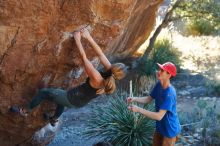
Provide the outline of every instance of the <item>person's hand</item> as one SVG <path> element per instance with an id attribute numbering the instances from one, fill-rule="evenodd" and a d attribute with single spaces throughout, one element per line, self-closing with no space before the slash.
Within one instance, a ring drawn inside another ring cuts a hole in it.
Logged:
<path id="1" fill-rule="evenodd" d="M 74 32 L 73 37 L 74 35 L 74 39 L 77 41 L 80 41 L 81 39 L 81 33 L 79 31 L 75 31 L 77 32 Z"/>
<path id="2" fill-rule="evenodd" d="M 86 28 L 84 28 L 80 31 L 83 38 L 87 39 L 91 38 L 91 36 L 89 32 Z"/>
<path id="3" fill-rule="evenodd" d="M 130 97 L 129 96 L 126 100 L 128 104 L 129 103 L 134 102 L 134 98 Z"/>
<path id="4" fill-rule="evenodd" d="M 134 105 L 130 105 L 129 107 L 128 105 L 128 109 L 132 111 L 133 112 L 140 112 L 140 107 Z"/>

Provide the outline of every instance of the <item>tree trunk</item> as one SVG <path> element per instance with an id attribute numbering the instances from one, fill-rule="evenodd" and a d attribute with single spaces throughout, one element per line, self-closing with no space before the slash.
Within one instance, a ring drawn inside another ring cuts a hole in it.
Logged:
<path id="1" fill-rule="evenodd" d="M 168 24 L 172 21 L 171 17 L 172 19 L 173 12 L 179 5 L 182 1 L 183 3 L 183 0 L 177 0 L 174 4 L 169 10 L 165 16 L 164 20 L 162 22 L 156 29 L 153 35 L 150 39 L 149 45 L 148 46 L 143 56 L 143 57 L 147 57 L 149 55 L 153 48 L 155 42 L 162 29 L 168 26 Z"/>

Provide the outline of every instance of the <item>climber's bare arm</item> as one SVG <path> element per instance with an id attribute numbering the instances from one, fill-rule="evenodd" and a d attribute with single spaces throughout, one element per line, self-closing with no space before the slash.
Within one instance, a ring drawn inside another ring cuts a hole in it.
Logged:
<path id="1" fill-rule="evenodd" d="M 96 87 L 98 88 L 100 87 L 103 79 L 99 72 L 97 71 L 88 59 L 81 43 L 81 36 L 80 32 L 75 32 L 74 34 L 74 38 L 76 42 L 77 48 L 79 49 L 80 55 L 83 61 L 84 67 L 87 74 L 90 79 L 90 84 L 91 82 L 93 86 L 94 84 L 95 89 Z"/>
<path id="2" fill-rule="evenodd" d="M 111 68 L 111 64 L 110 62 L 102 51 L 98 44 L 97 44 L 91 36 L 89 32 L 86 28 L 82 29 L 81 32 L 82 36 L 90 42 L 94 50 L 98 56 L 105 69 L 108 70 Z"/>

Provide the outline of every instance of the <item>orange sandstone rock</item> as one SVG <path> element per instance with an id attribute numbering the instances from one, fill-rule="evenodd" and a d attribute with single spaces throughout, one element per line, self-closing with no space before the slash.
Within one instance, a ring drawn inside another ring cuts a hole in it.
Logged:
<path id="1" fill-rule="evenodd" d="M 71 32 L 76 29 L 84 25 L 89 24 L 92 29 L 92 35 L 103 50 L 113 60 L 118 58 L 125 59 L 131 56 L 148 37 L 154 26 L 157 9 L 162 0 L 42 0 L 12 0 L 4 1 L 0 1 L 0 97 L 0 144 L 6 146 L 13 146 L 17 144 L 31 144 L 30 140 L 36 131 L 43 127 L 46 123 L 42 118 L 42 112 L 49 110 L 54 108 L 52 103 L 45 102 L 35 110 L 32 114 L 25 118 L 9 113 L 8 110 L 11 105 L 24 105 L 28 103 L 36 91 L 40 81 L 53 87 L 67 88 L 71 85 L 75 86 L 85 79 L 85 74 L 81 67 L 82 63 L 76 48 Z M 92 60 L 95 54 L 91 50 L 89 43 L 83 42 L 85 46 L 88 57 Z M 74 78 L 78 78 L 80 82 L 75 82 Z M 98 61 L 94 61 L 94 64 L 98 65 Z"/>

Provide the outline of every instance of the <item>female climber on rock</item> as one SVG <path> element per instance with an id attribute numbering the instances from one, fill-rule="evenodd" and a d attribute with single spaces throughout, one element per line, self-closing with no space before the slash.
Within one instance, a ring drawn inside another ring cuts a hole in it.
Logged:
<path id="1" fill-rule="evenodd" d="M 22 108 L 14 106 L 11 107 L 10 110 L 12 112 L 18 113 L 23 116 L 27 116 L 29 112 L 37 106 L 44 100 L 49 100 L 55 102 L 57 105 L 54 115 L 49 117 L 48 118 L 52 126 L 54 126 L 60 116 L 63 112 L 65 107 L 80 107 L 84 105 L 94 98 L 101 94 L 110 94 L 114 92 L 116 88 L 115 80 L 119 80 L 125 77 L 127 71 L 127 67 L 122 63 L 111 64 L 101 49 L 91 36 L 89 32 L 86 28 L 74 32 L 73 35 L 78 49 L 83 62 L 84 68 L 88 76 L 86 82 L 77 87 L 67 90 L 58 89 L 54 88 L 43 88 L 38 91 L 30 103 L 26 108 Z M 88 59 L 81 43 L 81 36 L 87 40 L 88 40 L 101 62 L 104 67 L 105 71 L 100 73 L 92 64 Z"/>

